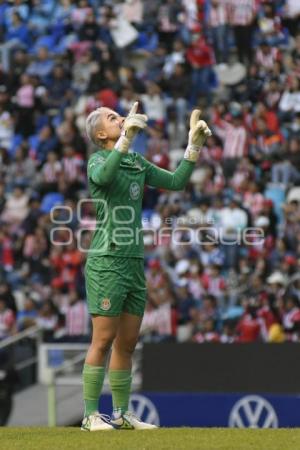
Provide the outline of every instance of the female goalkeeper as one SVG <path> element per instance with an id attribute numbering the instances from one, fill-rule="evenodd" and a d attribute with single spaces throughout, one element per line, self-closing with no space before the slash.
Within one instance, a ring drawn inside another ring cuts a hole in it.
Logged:
<path id="1" fill-rule="evenodd" d="M 138 104 L 136 101 L 127 117 L 123 118 L 113 110 L 103 107 L 92 112 L 87 118 L 86 129 L 88 137 L 99 149 L 89 158 L 87 171 L 90 192 L 96 208 L 97 224 L 89 251 L 85 271 L 88 308 L 92 318 L 93 332 L 92 341 L 87 354 L 83 371 L 83 387 L 85 411 L 81 429 L 89 431 L 116 429 L 147 429 L 155 427 L 142 421 L 128 411 L 128 407 L 131 383 L 131 360 L 138 338 L 146 301 L 146 290 L 143 259 L 143 240 L 141 220 L 142 198 L 145 184 L 155 187 L 171 190 L 183 190 L 189 179 L 204 141 L 211 133 L 206 123 L 200 119 L 200 110 L 194 110 L 191 115 L 188 145 L 182 161 L 174 173 L 159 168 L 147 161 L 139 153 L 128 153 L 132 141 L 138 132 L 146 128 L 147 116 L 137 113 Z M 104 381 L 106 357 L 112 346 L 112 351 L 109 364 L 109 378 L 113 401 L 113 412 L 110 422 L 98 413 L 98 403 Z"/>

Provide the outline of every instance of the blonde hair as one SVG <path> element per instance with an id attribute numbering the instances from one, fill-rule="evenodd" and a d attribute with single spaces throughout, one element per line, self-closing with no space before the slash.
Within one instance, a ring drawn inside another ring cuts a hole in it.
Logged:
<path id="1" fill-rule="evenodd" d="M 86 132 L 87 136 L 95 145 L 99 145 L 99 139 L 97 139 L 95 135 L 98 127 L 99 127 L 102 113 L 101 108 L 98 109 L 90 113 L 86 120 Z"/>

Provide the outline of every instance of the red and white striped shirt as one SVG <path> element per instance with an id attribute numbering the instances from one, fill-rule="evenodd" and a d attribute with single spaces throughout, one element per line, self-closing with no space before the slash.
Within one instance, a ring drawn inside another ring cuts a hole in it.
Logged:
<path id="1" fill-rule="evenodd" d="M 61 162 L 57 161 L 53 163 L 45 163 L 42 170 L 43 174 L 44 180 L 47 183 L 54 183 L 58 181 L 58 177 L 62 169 Z"/>
<path id="2" fill-rule="evenodd" d="M 295 322 L 299 321 L 300 315 L 300 310 L 298 307 L 294 307 L 289 311 L 285 312 L 283 318 L 283 323 L 284 327 L 288 330 L 293 329 Z"/>
<path id="3" fill-rule="evenodd" d="M 224 1 L 220 0 L 220 1 L 217 7 L 212 6 L 209 12 L 208 21 L 209 26 L 213 27 L 217 27 L 226 24 L 228 21 L 228 17 L 227 10 L 226 6 L 227 2 L 226 0 Z"/>
<path id="4" fill-rule="evenodd" d="M 153 331 L 160 335 L 172 335 L 172 311 L 170 303 L 166 303 L 161 305 L 156 309 L 146 311 L 144 315 L 141 329 L 143 333 L 149 331 Z"/>
<path id="5" fill-rule="evenodd" d="M 270 47 L 268 53 L 264 53 L 261 49 L 258 49 L 256 55 L 256 61 L 259 66 L 261 66 L 266 69 L 271 70 L 273 69 L 274 65 L 274 63 L 280 59 L 280 53 L 278 49 L 274 47 Z"/>
<path id="6" fill-rule="evenodd" d="M 73 157 L 64 157 L 62 161 L 64 174 L 67 181 L 71 181 L 80 180 L 82 179 L 82 175 L 81 171 L 82 165 L 82 160 L 75 156 Z"/>
<path id="7" fill-rule="evenodd" d="M 223 295 L 226 288 L 226 284 L 224 279 L 222 276 L 212 277 L 208 276 L 209 282 L 208 290 L 209 294 L 216 296 L 214 297 L 219 297 Z"/>
<path id="8" fill-rule="evenodd" d="M 78 301 L 67 308 L 66 315 L 66 325 L 67 335 L 72 336 L 78 336 L 87 335 L 89 331 L 89 317 L 86 305 L 84 301 Z"/>
<path id="9" fill-rule="evenodd" d="M 256 13 L 256 0 L 229 0 L 230 17 L 230 21 L 231 25 L 236 26 L 246 26 L 251 24 L 253 20 Z"/>
<path id="10" fill-rule="evenodd" d="M 215 130 L 222 140 L 224 145 L 223 158 L 240 158 L 248 154 L 247 141 L 247 132 L 244 125 L 236 126 L 226 121 L 219 121 L 218 125 L 221 125 L 216 127 L 215 126 Z"/>

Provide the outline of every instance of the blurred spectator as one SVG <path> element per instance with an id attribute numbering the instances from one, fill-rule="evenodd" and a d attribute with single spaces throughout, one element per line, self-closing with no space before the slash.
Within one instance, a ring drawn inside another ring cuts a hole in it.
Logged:
<path id="1" fill-rule="evenodd" d="M 91 52 L 87 51 L 81 55 L 75 63 L 72 69 L 72 77 L 73 81 L 72 86 L 75 91 L 81 93 L 86 91 L 90 81 L 96 63 L 92 59 Z"/>
<path id="2" fill-rule="evenodd" d="M 271 72 L 274 65 L 278 60 L 279 62 L 281 58 L 280 51 L 275 47 L 270 47 L 268 41 L 262 41 L 260 44 L 259 48 L 257 49 L 255 57 L 256 61 L 255 61 L 258 65 L 260 69 L 260 74 L 263 75 L 267 75 L 267 73 Z"/>
<path id="3" fill-rule="evenodd" d="M 232 197 L 228 202 L 228 206 L 223 208 L 220 212 L 219 221 L 220 227 L 225 238 L 228 237 L 236 236 L 239 231 L 246 227 L 247 223 L 247 214 L 239 205 L 238 199 Z"/>
<path id="4" fill-rule="evenodd" d="M 295 77 L 290 77 L 287 83 L 286 89 L 283 93 L 279 103 L 279 110 L 284 113 L 284 118 L 293 117 L 293 113 L 300 111 L 299 100 L 300 102 L 300 80 Z"/>
<path id="5" fill-rule="evenodd" d="M 186 139 L 186 129 L 185 125 L 187 113 L 188 104 L 186 99 L 187 99 L 189 93 L 189 89 L 190 79 L 186 72 L 184 65 L 178 63 L 174 66 L 174 70 L 171 78 L 167 80 L 164 80 L 163 85 L 168 98 L 165 98 L 165 103 L 169 110 L 169 116 L 171 116 L 173 111 L 175 113 L 176 125 L 175 125 L 178 130 L 178 140 L 179 144 L 182 144 L 184 139 Z"/>
<path id="6" fill-rule="evenodd" d="M 15 317 L 13 311 L 7 307 L 6 302 L 4 298 L 0 297 L 0 340 L 4 339 L 12 335 L 16 332 L 15 325 Z"/>
<path id="7" fill-rule="evenodd" d="M 78 33 L 78 37 L 80 41 L 93 41 L 97 40 L 99 33 L 99 29 L 93 10 L 88 10 L 80 27 Z"/>
<path id="8" fill-rule="evenodd" d="M 208 23 L 217 63 L 227 63 L 229 50 L 229 32 L 228 21 L 229 9 L 225 0 L 212 0 L 211 3 L 208 18 Z"/>
<path id="9" fill-rule="evenodd" d="M 148 76 L 148 79 L 155 82 L 160 81 L 162 77 L 162 70 L 165 63 L 166 55 L 166 48 L 164 44 L 160 43 L 152 54 L 146 59 L 145 68 L 147 72 Z"/>
<path id="10" fill-rule="evenodd" d="M 167 340 L 172 340 L 175 334 L 175 327 L 176 320 L 173 313 L 171 305 L 173 300 L 170 292 L 165 289 L 156 290 L 156 296 L 153 292 L 149 297 L 141 329 L 141 333 L 143 341 L 148 342 L 150 341 L 159 342 Z"/>
<path id="11" fill-rule="evenodd" d="M 173 50 L 170 54 L 166 56 L 165 63 L 163 70 L 165 77 L 170 81 L 172 80 L 172 76 L 174 73 L 176 65 L 185 63 L 185 47 L 184 43 L 180 40 L 175 40 L 173 46 L 172 50 Z"/>
<path id="12" fill-rule="evenodd" d="M 7 308 L 11 310 L 15 313 L 17 312 L 17 308 L 15 298 L 10 285 L 6 282 L 2 282 L 0 285 L 0 295 L 3 300 L 4 298 Z"/>
<path id="13" fill-rule="evenodd" d="M 69 340 L 78 342 L 83 341 L 88 337 L 89 331 L 88 324 L 89 326 L 89 317 L 86 304 L 84 301 L 79 298 L 77 291 L 74 289 L 69 291 L 69 304 L 64 312 L 65 313 L 66 323 L 65 322 L 66 335 L 69 339 Z"/>
<path id="14" fill-rule="evenodd" d="M 252 59 L 252 38 L 254 30 L 254 24 L 256 12 L 256 0 L 229 0 L 228 4 L 229 8 L 229 12 L 230 24 L 232 25 L 235 37 L 235 41 L 237 48 L 239 61 L 247 63 L 251 63 Z"/>
<path id="15" fill-rule="evenodd" d="M 216 299 L 213 295 L 208 295 L 203 298 L 203 302 L 201 307 L 195 312 L 194 327 L 192 339 L 195 342 L 201 343 L 206 342 L 215 342 L 219 341 L 219 336 L 217 332 L 217 321 L 219 317 L 219 314 L 217 306 Z"/>
<path id="16" fill-rule="evenodd" d="M 290 32 L 293 37 L 299 30 L 299 24 L 300 10 L 299 3 L 295 0 L 286 0 L 284 7 L 285 7 L 285 20 Z"/>
<path id="17" fill-rule="evenodd" d="M 20 185 L 20 188 L 29 186 L 33 181 L 35 177 L 36 173 L 36 166 L 35 162 L 29 155 L 29 150 L 26 145 L 22 145 L 16 149 L 14 160 L 10 165 L 7 171 L 6 178 L 7 185 L 10 189 L 16 184 Z"/>
<path id="18" fill-rule="evenodd" d="M 230 170 L 229 175 L 232 170 L 232 166 L 235 167 L 238 159 L 242 157 L 247 156 L 248 152 L 247 132 L 243 122 L 242 112 L 239 104 L 231 104 L 231 116 L 229 120 L 225 120 L 221 119 L 218 112 L 215 117 L 214 128 L 216 133 L 223 141 L 223 158 L 229 160 L 226 165 L 230 164 L 229 169 Z"/>
<path id="19" fill-rule="evenodd" d="M 211 99 L 212 82 L 213 74 L 212 67 L 214 63 L 214 56 L 213 51 L 209 44 L 200 30 L 192 35 L 192 41 L 187 50 L 187 60 L 191 66 L 192 70 L 192 92 L 190 96 L 190 100 L 192 107 L 198 103 L 200 95 L 206 98 L 207 102 L 210 103 Z"/>
<path id="20" fill-rule="evenodd" d="M 163 123 L 165 119 L 166 115 L 165 106 L 162 96 L 161 91 L 158 85 L 150 81 L 146 87 L 146 93 L 141 95 L 141 98 L 145 113 L 150 121 L 157 121 Z"/>
<path id="21" fill-rule="evenodd" d="M 300 181 L 300 138 L 293 138 L 289 141 L 286 154 L 284 156 L 284 161 L 274 164 L 272 168 L 272 183 L 281 183 L 285 185 L 291 185 Z"/>
<path id="22" fill-rule="evenodd" d="M 54 62 L 52 58 L 50 56 L 47 47 L 40 47 L 38 50 L 36 58 L 28 67 L 27 70 L 27 74 L 30 75 L 38 76 L 43 82 L 47 82 L 49 76 L 54 66 Z"/>
<path id="23" fill-rule="evenodd" d="M 210 319 L 206 319 L 203 324 L 203 330 L 194 334 L 192 340 L 193 342 L 202 343 L 209 342 L 213 343 L 214 342 L 216 343 L 220 341 L 220 336 L 216 329 L 216 325 L 214 320 Z"/>
<path id="24" fill-rule="evenodd" d="M 182 11 L 182 6 L 180 1 L 176 0 L 168 0 L 160 5 L 158 11 L 158 28 L 161 41 L 165 42 L 169 49 L 170 49 L 173 39 L 179 29 L 180 25 L 179 18 Z"/>
<path id="25" fill-rule="evenodd" d="M 30 44 L 30 36 L 28 28 L 24 22 L 23 23 L 22 18 L 19 12 L 15 11 L 13 11 L 11 17 L 11 23 L 7 30 L 5 37 L 7 41 L 13 41 L 19 44 L 27 46 Z"/>
<path id="26" fill-rule="evenodd" d="M 177 320 L 179 325 L 186 325 L 192 321 L 193 312 L 196 304 L 194 299 L 192 299 L 189 293 L 188 289 L 187 280 L 182 280 L 176 288 L 177 312 Z"/>
<path id="27" fill-rule="evenodd" d="M 38 314 L 37 320 L 37 324 L 43 332 L 44 338 L 47 342 L 47 340 L 51 340 L 54 336 L 54 331 L 56 330 L 58 323 L 58 315 L 54 306 L 51 301 L 46 301 L 41 307 Z"/>
<path id="28" fill-rule="evenodd" d="M 57 136 L 54 132 L 53 127 L 50 126 L 52 125 L 45 124 L 41 129 L 38 135 L 37 142 L 37 144 L 35 150 L 37 157 L 37 158 L 40 162 L 44 162 L 46 161 L 48 152 L 54 151 L 56 148 L 58 144 L 58 140 Z"/>
<path id="29" fill-rule="evenodd" d="M 13 190 L 13 192 L 8 196 L 2 216 L 2 220 L 10 224 L 18 224 L 22 222 L 25 218 L 28 212 L 28 197 L 25 192 L 23 187 L 17 185 Z"/>
<path id="30" fill-rule="evenodd" d="M 261 10 L 258 15 L 258 27 L 261 39 L 266 41 L 272 46 L 276 47 L 285 42 L 285 37 L 284 33 L 282 29 L 282 25 L 280 16 L 276 13 L 276 5 L 269 1 L 265 1 L 261 6 Z"/>
<path id="31" fill-rule="evenodd" d="M 251 304 L 251 300 L 250 302 L 245 302 L 247 306 L 246 306 L 244 314 L 238 323 L 236 328 L 237 334 L 237 341 L 243 343 L 247 343 L 259 341 L 262 339 L 262 335 L 261 324 L 260 320 L 258 316 L 257 306 Z"/>
<path id="32" fill-rule="evenodd" d="M 9 109 L 8 100 L 8 94 L 6 86 L 2 85 L 0 87 L 0 146 L 6 149 L 10 148 L 13 136 L 14 130 L 14 125 L 12 117 Z"/>
<path id="33" fill-rule="evenodd" d="M 68 76 L 63 66 L 57 64 L 53 69 L 52 73 L 49 78 L 47 85 L 48 89 L 47 88 L 46 106 L 49 108 L 59 108 L 59 110 L 63 110 L 68 104 L 71 99 L 72 95 L 71 88 L 71 84 Z"/>
<path id="34" fill-rule="evenodd" d="M 35 96 L 35 92 L 32 80 L 27 74 L 22 74 L 20 78 L 20 82 L 21 86 L 16 93 L 16 103 L 18 107 L 18 112 L 16 124 L 15 131 L 25 137 L 28 137 L 34 133 L 34 116 Z"/>
<path id="35" fill-rule="evenodd" d="M 18 331 L 21 331 L 32 326 L 36 325 L 37 321 L 38 313 L 35 303 L 32 299 L 28 298 L 27 300 L 26 298 L 24 305 L 24 309 L 20 310 L 17 315 L 17 325 Z"/>

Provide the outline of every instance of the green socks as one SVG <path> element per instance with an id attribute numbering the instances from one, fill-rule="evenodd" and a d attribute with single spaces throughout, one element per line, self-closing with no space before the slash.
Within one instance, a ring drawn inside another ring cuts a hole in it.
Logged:
<path id="1" fill-rule="evenodd" d="M 105 374 L 105 368 L 103 367 L 92 366 L 85 363 L 83 370 L 83 394 L 85 409 L 84 416 L 86 417 L 96 411 L 98 411 L 98 406 L 99 398 L 102 388 L 104 380 Z"/>
<path id="2" fill-rule="evenodd" d="M 85 364 L 83 370 L 83 394 L 85 409 L 84 416 L 86 417 L 98 410 L 99 397 L 102 389 L 105 375 L 105 368 Z M 113 405 L 113 410 L 124 414 L 128 409 L 129 400 L 132 377 L 131 374 L 131 370 L 109 370 L 109 379 L 112 393 Z"/>
<path id="3" fill-rule="evenodd" d="M 109 380 L 111 388 L 112 393 L 113 407 L 114 412 L 125 413 L 128 409 L 129 400 L 132 377 L 131 374 L 131 370 L 109 370 Z"/>

